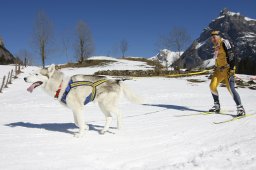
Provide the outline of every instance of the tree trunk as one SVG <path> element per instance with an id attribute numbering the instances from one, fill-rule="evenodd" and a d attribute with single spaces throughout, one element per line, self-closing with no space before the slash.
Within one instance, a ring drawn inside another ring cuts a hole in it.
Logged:
<path id="1" fill-rule="evenodd" d="M 44 69 L 45 67 L 45 45 L 43 42 L 41 47 L 41 51 L 42 65 Z"/>

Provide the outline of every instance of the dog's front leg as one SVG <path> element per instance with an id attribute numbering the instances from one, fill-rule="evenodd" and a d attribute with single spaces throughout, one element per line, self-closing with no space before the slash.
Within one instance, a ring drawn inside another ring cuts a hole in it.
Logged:
<path id="1" fill-rule="evenodd" d="M 77 127 L 79 127 L 79 126 L 76 114 L 74 114 L 74 122 Z M 85 127 L 85 131 L 88 131 L 89 129 L 89 127 L 87 123 L 86 122 L 84 123 Z"/>
<path id="2" fill-rule="evenodd" d="M 85 127 L 86 129 L 84 118 L 83 110 L 81 107 L 80 109 L 74 110 L 73 109 L 73 114 L 76 126 L 80 127 L 79 128 L 79 132 L 74 135 L 75 137 L 79 138 L 84 136 L 85 132 Z"/>
<path id="3" fill-rule="evenodd" d="M 119 131 L 122 127 L 122 113 L 117 109 L 116 108 L 117 122 L 117 128 Z"/>
<path id="4" fill-rule="evenodd" d="M 107 132 L 112 121 L 112 117 L 106 117 L 106 122 L 104 127 L 100 132 L 100 134 L 105 134 L 105 132 Z"/>

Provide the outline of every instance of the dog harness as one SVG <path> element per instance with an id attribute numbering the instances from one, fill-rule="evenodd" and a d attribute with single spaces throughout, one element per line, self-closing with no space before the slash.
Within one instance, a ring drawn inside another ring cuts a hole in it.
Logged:
<path id="1" fill-rule="evenodd" d="M 68 94 L 72 88 L 75 88 L 81 86 L 90 86 L 92 87 L 92 91 L 86 98 L 84 102 L 84 106 L 85 105 L 94 100 L 96 95 L 96 87 L 106 82 L 107 80 L 104 79 L 96 81 L 97 82 L 83 81 L 74 81 L 74 83 L 72 79 L 71 79 L 68 84 L 68 85 L 65 90 L 65 91 L 62 96 L 61 99 L 62 102 L 66 104 L 66 99 Z"/>

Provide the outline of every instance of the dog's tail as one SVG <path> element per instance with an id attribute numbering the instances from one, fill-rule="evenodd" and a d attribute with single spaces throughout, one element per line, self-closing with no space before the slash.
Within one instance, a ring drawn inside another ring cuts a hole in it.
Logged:
<path id="1" fill-rule="evenodd" d="M 142 104 L 144 103 L 142 98 L 137 95 L 126 85 L 124 85 L 126 84 L 122 82 L 125 80 L 118 80 L 120 81 L 116 80 L 119 82 L 116 82 L 120 85 L 121 89 L 121 90 L 126 98 L 131 102 L 137 104 Z"/>

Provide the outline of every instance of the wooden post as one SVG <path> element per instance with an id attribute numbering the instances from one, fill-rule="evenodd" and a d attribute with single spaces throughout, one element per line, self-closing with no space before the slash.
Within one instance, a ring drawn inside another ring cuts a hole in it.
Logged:
<path id="1" fill-rule="evenodd" d="M 27 58 L 25 56 L 24 62 L 24 66 L 27 67 Z"/>
<path id="2" fill-rule="evenodd" d="M 8 88 L 8 81 L 10 76 L 10 72 L 9 71 L 8 76 L 5 84 L 5 88 Z"/>
<path id="3" fill-rule="evenodd" d="M 12 68 L 10 75 L 9 81 L 8 84 L 12 84 L 12 78 L 13 70 Z"/>
<path id="4" fill-rule="evenodd" d="M 0 93 L 2 93 L 2 89 L 3 89 L 6 76 L 4 76 L 3 79 L 2 84 L 0 89 Z"/>
<path id="5" fill-rule="evenodd" d="M 19 77 L 16 76 L 18 75 L 17 64 L 15 64 L 15 76 L 14 77 L 15 79 Z"/>
<path id="6" fill-rule="evenodd" d="M 22 73 L 21 72 L 21 66 L 19 62 L 18 67 L 18 74 Z"/>

